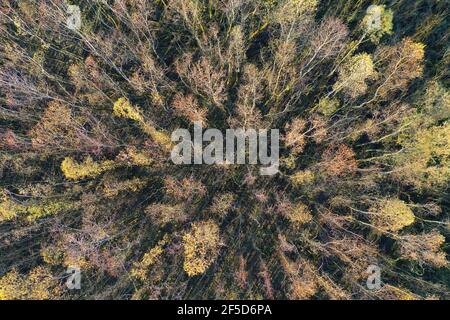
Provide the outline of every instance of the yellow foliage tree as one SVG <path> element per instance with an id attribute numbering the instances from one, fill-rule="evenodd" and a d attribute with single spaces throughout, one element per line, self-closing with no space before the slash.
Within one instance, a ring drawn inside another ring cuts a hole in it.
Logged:
<path id="1" fill-rule="evenodd" d="M 11 220 L 15 218 L 20 210 L 20 205 L 17 204 L 10 200 L 8 196 L 4 193 L 0 193 L 0 222 L 5 221 Z"/>
<path id="2" fill-rule="evenodd" d="M 295 172 L 292 176 L 290 176 L 291 183 L 295 186 L 299 187 L 300 186 L 309 185 L 313 182 L 315 177 L 314 173 L 310 170 L 302 170 L 304 171 L 299 171 Z"/>
<path id="3" fill-rule="evenodd" d="M 10 199 L 10 198 L 3 194 L 4 196 L 0 195 L 0 222 L 5 221 L 9 221 L 17 217 L 25 216 L 28 221 L 34 221 L 43 217 L 56 214 L 62 212 L 72 209 L 76 207 L 74 204 L 67 201 L 43 201 L 35 203 L 17 203 Z"/>
<path id="4" fill-rule="evenodd" d="M 39 266 L 29 272 L 28 275 L 24 276 L 18 273 L 15 269 L 9 272 L 0 278 L 0 300 L 41 300 L 58 299 L 61 295 L 62 291 L 58 281 L 46 267 Z"/>
<path id="5" fill-rule="evenodd" d="M 210 220 L 206 221 L 193 223 L 190 232 L 186 233 L 183 238 L 184 252 L 184 270 L 191 277 L 204 273 L 216 258 L 218 254 L 219 244 L 219 228 L 213 221 Z"/>
<path id="6" fill-rule="evenodd" d="M 118 117 L 121 117 L 133 120 L 140 123 L 144 122 L 144 119 L 140 111 L 137 107 L 132 106 L 130 102 L 125 98 L 120 98 L 114 103 L 113 108 L 113 114 Z"/>
<path id="7" fill-rule="evenodd" d="M 311 221 L 312 220 L 312 216 L 307 206 L 302 203 L 297 203 L 293 208 L 286 213 L 286 215 L 288 219 L 294 227 L 298 227 L 302 225 Z"/>
<path id="8" fill-rule="evenodd" d="M 114 161 L 107 160 L 100 163 L 95 162 L 89 155 L 82 163 L 78 163 L 71 158 L 70 157 L 66 157 L 61 164 L 61 169 L 64 175 L 67 179 L 74 180 L 79 180 L 84 178 L 95 177 L 99 175 L 108 170 L 114 169 L 115 165 Z"/>
<path id="9" fill-rule="evenodd" d="M 167 151 L 170 151 L 173 145 L 169 136 L 164 132 L 157 130 L 154 126 L 147 122 L 145 120 L 140 109 L 138 107 L 134 106 L 125 98 L 119 98 L 114 104 L 113 109 L 113 113 L 115 116 L 130 119 L 136 121 L 144 132 L 148 134 L 152 139 Z"/>
<path id="10" fill-rule="evenodd" d="M 57 214 L 77 207 L 75 204 L 67 201 L 50 201 L 52 202 L 43 203 L 29 206 L 25 207 L 25 212 L 26 210 L 27 217 L 26 217 L 28 221 L 34 221 L 46 216 Z"/>
<path id="11" fill-rule="evenodd" d="M 353 56 L 341 65 L 339 69 L 339 77 L 333 88 L 335 92 L 342 91 L 351 97 L 355 98 L 365 93 L 367 89 L 367 81 L 376 77 L 376 73 L 372 59 L 370 55 L 366 53 L 361 53 Z"/>
<path id="12" fill-rule="evenodd" d="M 290 0 L 286 1 L 282 1 L 275 10 L 274 15 L 274 21 L 282 24 L 286 24 L 295 22 L 305 18 L 314 14 L 317 10 L 318 0 Z"/>
<path id="13" fill-rule="evenodd" d="M 445 187 L 450 179 L 450 123 L 446 123 L 441 126 L 436 126 L 428 128 L 421 128 L 412 134 L 404 134 L 399 137 L 398 142 L 404 147 L 404 152 L 396 154 L 393 161 L 400 167 L 395 174 L 405 182 L 409 183 L 419 188 L 434 188 Z"/>
<path id="14" fill-rule="evenodd" d="M 318 112 L 328 117 L 334 114 L 335 113 L 339 106 L 339 100 L 335 98 L 332 99 L 328 98 L 322 98 L 316 106 L 314 106 L 313 110 Z"/>
<path id="15" fill-rule="evenodd" d="M 125 150 L 121 151 L 117 158 L 118 159 L 122 161 L 125 161 L 132 165 L 141 166 L 150 166 L 153 162 L 153 160 L 151 156 L 145 152 L 139 151 L 138 151 L 136 147 L 127 147 Z"/>
<path id="16" fill-rule="evenodd" d="M 159 241 L 157 245 L 146 252 L 141 260 L 141 261 L 134 263 L 133 267 L 131 270 L 131 275 L 136 278 L 143 281 L 147 280 L 147 275 L 149 268 L 156 264 L 159 260 L 164 251 L 163 252 L 163 247 L 167 242 L 167 236 L 164 236 L 162 240 Z"/>
<path id="17" fill-rule="evenodd" d="M 371 211 L 373 212 L 372 223 L 378 228 L 382 230 L 395 232 L 400 230 L 407 226 L 411 225 L 415 221 L 415 217 L 411 209 L 407 205 L 406 203 L 398 199 L 384 199 L 381 203 L 376 205 Z"/>

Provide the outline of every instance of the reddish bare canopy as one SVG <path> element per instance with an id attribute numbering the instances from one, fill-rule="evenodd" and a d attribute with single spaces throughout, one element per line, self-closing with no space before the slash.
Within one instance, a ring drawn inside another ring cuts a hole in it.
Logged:
<path id="1" fill-rule="evenodd" d="M 342 176 L 353 173 L 357 170 L 357 164 L 354 151 L 349 147 L 341 143 L 337 148 L 330 147 L 326 149 L 322 156 L 322 167 L 324 172 L 332 176 Z"/>
<path id="2" fill-rule="evenodd" d="M 314 52 L 314 56 L 320 59 L 325 59 L 330 58 L 337 55 L 344 47 L 349 33 L 348 29 L 339 18 L 333 17 L 329 17 L 322 22 L 320 26 L 316 29 L 311 38 L 310 42 L 311 48 Z"/>

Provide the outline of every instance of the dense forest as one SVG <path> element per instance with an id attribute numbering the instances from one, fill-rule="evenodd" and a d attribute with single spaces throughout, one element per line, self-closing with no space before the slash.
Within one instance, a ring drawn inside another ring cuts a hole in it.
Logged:
<path id="1" fill-rule="evenodd" d="M 30 299 L 449 299 L 450 177 L 449 0 L 97 0 L 85 1 L 41 0 L 2 0 L 0 4 L 0 300 Z M 178 128 L 192 129 L 194 122 L 201 122 L 204 128 L 280 129 L 280 166 L 277 175 L 261 176 L 257 164 L 175 165 L 170 158 L 172 132 Z M 81 288 L 67 287 L 68 268 L 80 268 Z M 380 286 L 368 285 L 374 275 L 380 277 Z"/>

